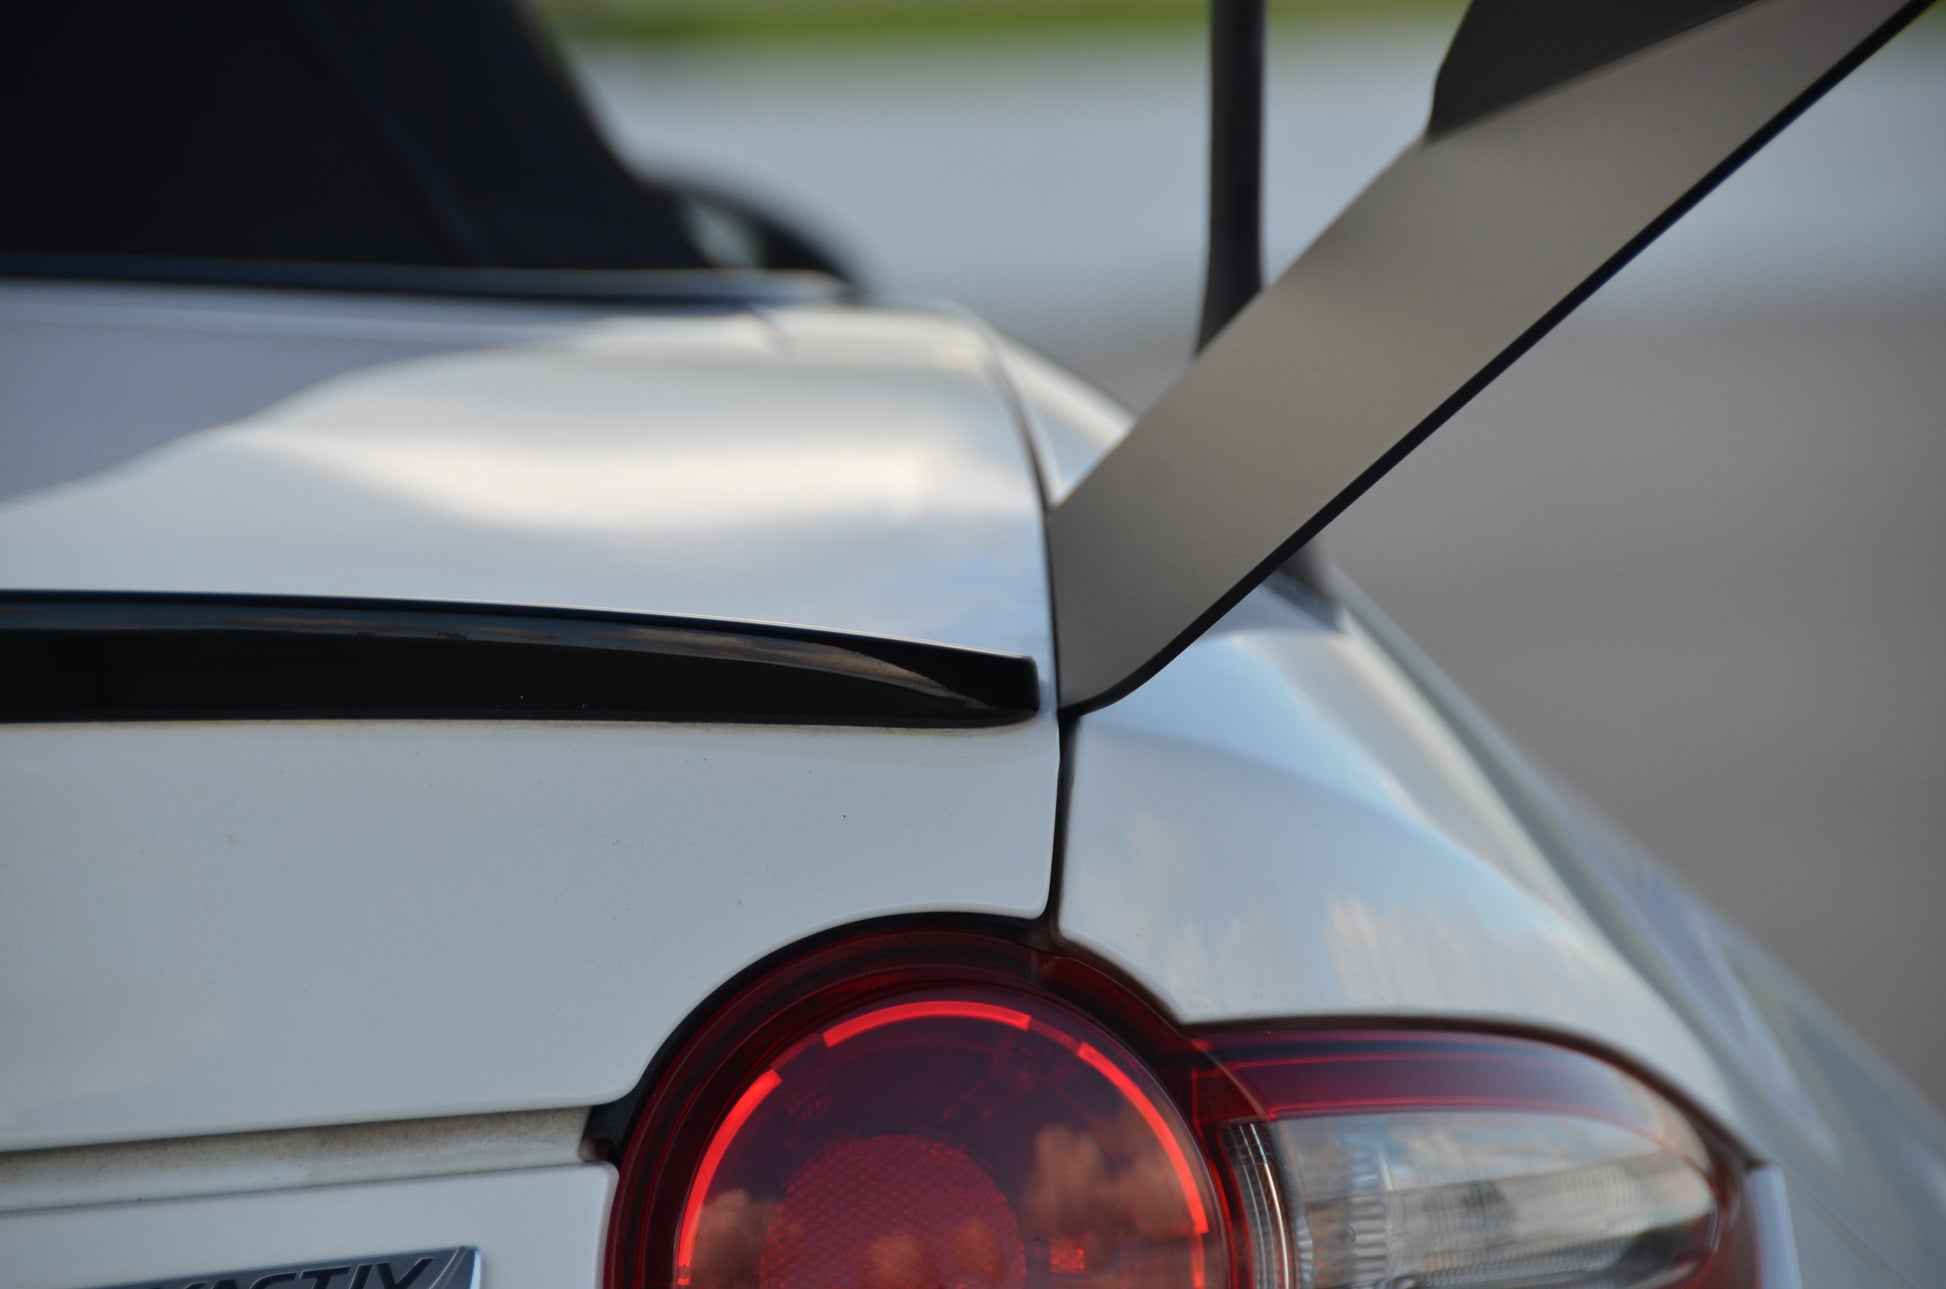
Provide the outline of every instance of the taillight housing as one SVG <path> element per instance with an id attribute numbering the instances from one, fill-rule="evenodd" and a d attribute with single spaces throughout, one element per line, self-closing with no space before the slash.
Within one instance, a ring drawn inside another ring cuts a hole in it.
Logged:
<path id="1" fill-rule="evenodd" d="M 625 1148 L 607 1261 L 609 1289 L 1702 1289 L 1746 1289 L 1758 1280 L 1737 1155 L 1661 1094 L 1613 1063 L 1544 1041 L 1489 1033 L 1255 1026 L 1185 1034 L 1094 964 L 983 933 L 952 930 L 878 934 L 821 948 L 744 987 L 691 1035 L 654 1083 Z"/>

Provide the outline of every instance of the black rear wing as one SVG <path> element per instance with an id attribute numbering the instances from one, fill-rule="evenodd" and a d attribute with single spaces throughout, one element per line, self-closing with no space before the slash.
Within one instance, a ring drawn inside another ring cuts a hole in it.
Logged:
<path id="1" fill-rule="evenodd" d="M 1927 6 L 1924 0 L 1474 0 L 1440 74 L 1429 126 L 1278 279 L 1245 308 L 1049 516 L 1061 705 L 1078 712 L 1116 700 L 1156 672 L 1733 170 Z"/>

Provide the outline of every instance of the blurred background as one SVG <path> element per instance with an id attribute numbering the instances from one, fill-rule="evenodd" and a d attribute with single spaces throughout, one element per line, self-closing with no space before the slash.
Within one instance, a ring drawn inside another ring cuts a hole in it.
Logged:
<path id="1" fill-rule="evenodd" d="M 1516 740 L 1613 815 L 1872 1040 L 1938 1105 L 1946 1105 L 1946 681 L 1946 488 L 1946 16 L 1936 11 L 1823 101 L 1333 526 L 1325 547 Z M 822 237 L 882 296 L 954 300 L 1141 409 L 1187 362 L 1198 300 L 1203 216 L 1205 9 L 1186 0 L 546 0 L 598 109 L 625 154 L 649 167 L 756 199 Z M 1266 264 L 1280 269 L 1423 124 L 1433 75 L 1461 6 L 1436 0 L 1273 3 Z"/>

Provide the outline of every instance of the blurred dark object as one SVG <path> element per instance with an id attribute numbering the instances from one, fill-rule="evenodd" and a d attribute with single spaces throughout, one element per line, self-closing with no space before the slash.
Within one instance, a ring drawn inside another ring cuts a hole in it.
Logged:
<path id="1" fill-rule="evenodd" d="M 9 201 L 0 206 L 0 249 L 14 252 L 552 269 L 691 269 L 724 266 L 839 269 L 813 242 L 748 204 L 634 176 L 609 149 L 554 51 L 513 0 L 204 0 L 196 5 L 36 5 L 10 17 L 11 68 L 0 94 L 11 129 L 7 153 Z"/>
<path id="2" fill-rule="evenodd" d="M 1264 0 L 1212 0 L 1211 11 L 1207 260 L 1197 348 L 1205 347 L 1262 287 L 1263 130 L 1266 17 Z"/>
<path id="3" fill-rule="evenodd" d="M 709 183 L 689 180 L 643 180 L 644 185 L 652 185 L 674 200 L 682 228 L 711 267 L 732 269 L 801 270 L 823 273 L 851 284 L 859 281 L 853 269 L 816 238 L 748 198 L 726 192 Z"/>

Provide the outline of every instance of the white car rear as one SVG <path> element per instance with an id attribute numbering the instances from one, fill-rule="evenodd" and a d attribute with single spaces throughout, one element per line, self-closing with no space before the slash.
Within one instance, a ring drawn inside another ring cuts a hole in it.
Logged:
<path id="1" fill-rule="evenodd" d="M 1924 1285 L 1946 1261 L 1946 1126 L 1783 974 L 1509 749 L 1353 588 L 1283 557 L 1537 334 L 1529 304 L 1577 298 L 1719 169 L 1910 13 L 1766 0 L 1582 68 L 1553 106 L 1571 123 L 1644 77 L 1743 76 L 1673 164 L 1651 146 L 1671 127 L 1631 99 L 1627 143 L 1573 183 L 1627 193 L 1522 268 L 1532 274 L 1454 334 L 1436 308 L 1394 334 L 1378 326 L 1446 265 L 1491 277 L 1494 248 L 1431 241 L 1393 199 L 1464 172 L 1466 192 L 1556 119 L 1515 95 L 1436 129 L 1138 425 L 1087 386 L 956 313 L 881 307 L 793 274 L 635 276 L 622 283 L 375 273 L 198 278 L 196 265 L 17 262 L 0 298 L 10 428 L 46 444 L 0 501 L 0 1281 L 10 1289 L 525 1286 L 651 1289 L 1200 1289 Z M 1279 344 L 1308 327 L 1383 367 L 1378 334 L 1427 359 L 1397 388 Z M 1311 458 L 1257 422 L 1311 386 L 1343 401 Z M 1427 260 L 1384 291 L 1340 269 L 1395 242 Z M 1778 58 L 1753 64 L 1724 33 L 1778 41 Z M 1220 451 L 1204 459 L 1182 427 L 1207 424 Z"/>

